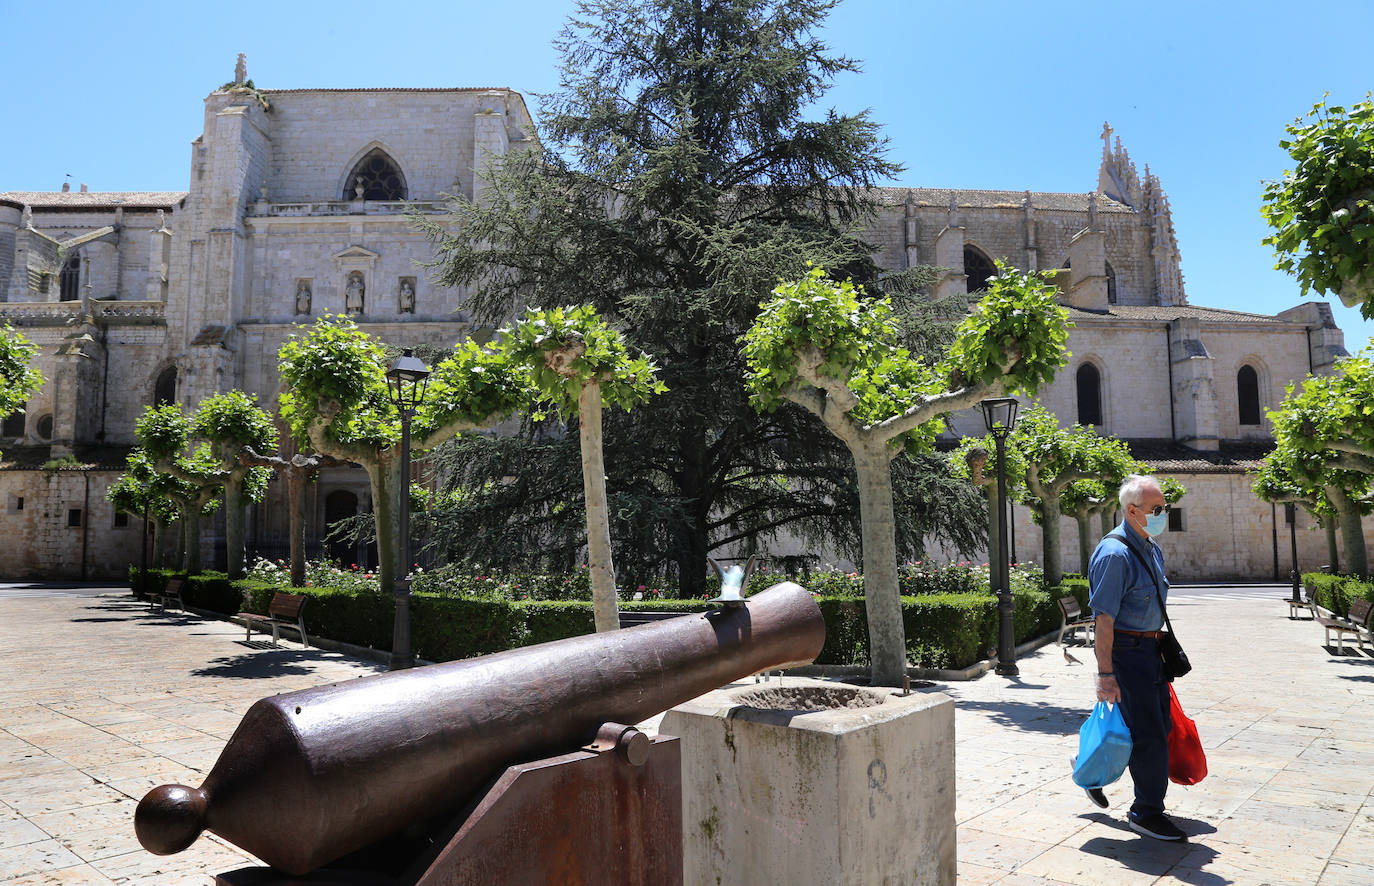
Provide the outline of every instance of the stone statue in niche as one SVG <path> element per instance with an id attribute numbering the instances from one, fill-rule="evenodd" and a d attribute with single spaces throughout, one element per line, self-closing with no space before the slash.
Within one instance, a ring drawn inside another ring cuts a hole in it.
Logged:
<path id="1" fill-rule="evenodd" d="M 399 309 L 401 313 L 406 313 L 413 314 L 415 311 L 415 300 L 414 283 L 413 278 L 404 277 L 400 279 L 399 290 Z"/>
<path id="2" fill-rule="evenodd" d="M 364 312 L 365 296 L 365 285 L 362 272 L 354 271 L 349 274 L 346 289 L 346 309 L 348 313 L 360 314 Z"/>
<path id="3" fill-rule="evenodd" d="M 312 293 L 309 279 L 298 279 L 295 297 L 295 313 L 301 315 L 309 314 L 311 310 Z"/>

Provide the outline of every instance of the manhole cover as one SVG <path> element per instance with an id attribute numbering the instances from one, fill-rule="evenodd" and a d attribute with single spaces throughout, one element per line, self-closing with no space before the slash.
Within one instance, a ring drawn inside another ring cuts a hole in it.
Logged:
<path id="1" fill-rule="evenodd" d="M 808 712 L 872 707 L 883 703 L 884 697 L 876 692 L 846 687 L 812 687 L 782 687 L 757 690 L 738 695 L 734 698 L 739 704 L 756 709 L 773 710 L 804 711 Z"/>

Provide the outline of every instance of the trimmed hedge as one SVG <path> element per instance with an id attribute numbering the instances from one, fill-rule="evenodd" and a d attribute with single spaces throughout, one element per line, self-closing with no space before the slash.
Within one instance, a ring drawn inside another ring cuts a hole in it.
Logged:
<path id="1" fill-rule="evenodd" d="M 448 593 L 414 592 L 411 599 L 413 646 L 418 656 L 434 661 L 457 660 L 589 633 L 593 630 L 593 604 L 584 600 L 508 600 L 498 596 L 458 596 Z M 266 614 L 274 593 L 304 594 L 310 598 L 303 612 L 308 633 L 364 647 L 391 649 L 394 603 L 390 595 L 344 591 L 328 587 L 286 587 L 256 580 L 229 581 L 223 574 L 210 572 L 187 577 L 183 597 L 190 606 L 228 614 L 244 611 Z M 983 591 L 902 596 L 908 660 L 920 667 L 959 669 L 975 663 L 997 644 L 998 616 L 996 596 Z M 817 664 L 868 666 L 869 660 L 865 599 L 846 593 L 839 595 L 816 595 L 828 630 Z M 1058 597 L 1072 593 L 1086 605 L 1086 583 L 1079 580 L 1045 590 L 1015 589 L 1014 627 L 1018 644 L 1055 630 L 1059 622 Z M 715 608 L 705 600 L 620 601 L 620 610 L 702 612 Z M 149 587 L 159 590 L 175 570 L 149 570 Z"/>
<path id="2" fill-rule="evenodd" d="M 1374 602 L 1374 582 L 1366 581 L 1356 577 L 1323 573 L 1303 573 L 1302 579 L 1308 595 L 1322 608 L 1330 611 L 1343 618 L 1348 617 L 1350 602 L 1363 599 Z"/>

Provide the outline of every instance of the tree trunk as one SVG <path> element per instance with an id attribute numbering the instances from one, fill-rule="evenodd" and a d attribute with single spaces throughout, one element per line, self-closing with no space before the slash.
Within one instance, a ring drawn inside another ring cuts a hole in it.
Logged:
<path id="1" fill-rule="evenodd" d="M 1109 507 L 1102 511 L 1100 521 L 1101 535 L 1105 536 L 1114 530 L 1116 523 L 1115 519 L 1118 507 Z"/>
<path id="2" fill-rule="evenodd" d="M 1047 586 L 1054 586 L 1060 584 L 1062 577 L 1061 539 L 1060 526 L 1060 494 L 1056 491 L 1045 490 L 1039 497 L 1042 518 L 1043 558 L 1044 581 Z"/>
<path id="3" fill-rule="evenodd" d="M 679 545 L 677 557 L 679 593 L 684 599 L 699 598 L 705 594 L 708 569 L 708 525 L 710 505 L 707 486 L 711 481 L 706 468 L 707 443 L 704 423 L 692 420 L 679 433 L 677 454 L 683 465 L 679 477 L 679 491 L 686 510 L 686 524 L 681 529 L 683 536 Z"/>
<path id="4" fill-rule="evenodd" d="M 172 551 L 173 537 L 172 528 L 175 524 L 171 521 L 154 518 L 155 530 L 151 562 L 154 568 L 161 568 L 166 566 L 168 558 Z"/>
<path id="5" fill-rule="evenodd" d="M 596 632 L 614 631 L 619 627 L 614 568 L 612 558 L 602 441 L 602 408 L 599 382 L 593 380 L 584 385 L 579 395 L 579 428 L 588 539 L 588 566 L 594 610 Z"/>
<path id="6" fill-rule="evenodd" d="M 994 467 L 994 475 L 992 481 L 984 484 L 984 488 L 987 494 L 988 504 L 988 559 L 989 575 L 995 576 L 1002 560 L 999 533 L 999 511 L 1006 506 L 999 497 Z"/>
<path id="7" fill-rule="evenodd" d="M 862 448 L 851 445 L 858 479 L 861 514 L 862 568 L 871 660 L 870 686 L 899 687 L 906 672 L 906 649 L 896 560 L 894 514 L 890 460 L 886 445 L 879 443 Z"/>
<path id="8" fill-rule="evenodd" d="M 1089 570 L 1089 563 L 1094 544 L 1091 527 L 1091 514 L 1085 510 L 1080 510 L 1074 515 L 1078 527 L 1079 539 L 1080 573 L 1086 577 Z"/>
<path id="9" fill-rule="evenodd" d="M 193 501 L 184 509 L 182 518 L 183 534 L 182 571 L 189 575 L 199 573 L 201 569 L 200 521 L 202 504 L 198 501 Z"/>
<path id="10" fill-rule="evenodd" d="M 242 579 L 244 573 L 244 535 L 245 513 L 242 498 L 243 476 L 237 471 L 233 471 L 224 481 L 225 532 L 226 544 L 227 574 L 230 580 Z"/>
<path id="11" fill-rule="evenodd" d="M 285 470 L 287 482 L 289 517 L 290 579 L 292 587 L 302 587 L 305 583 L 305 490 L 308 470 L 292 465 Z"/>
<path id="12" fill-rule="evenodd" d="M 374 523 L 378 549 L 378 574 L 382 594 L 394 593 L 396 579 L 405 574 L 402 562 L 405 556 L 403 545 L 399 544 L 398 488 L 400 484 L 399 457 L 393 449 L 389 455 L 381 457 L 375 463 L 364 465 L 369 475 L 373 505 Z"/>
<path id="13" fill-rule="evenodd" d="M 1368 574 L 1368 562 L 1361 517 L 1359 508 L 1340 486 L 1326 486 L 1327 495 L 1336 509 L 1340 523 L 1342 539 L 1347 566 L 1346 573 L 1351 575 L 1364 576 Z"/>
<path id="14" fill-rule="evenodd" d="M 1322 518 L 1321 522 L 1326 540 L 1328 557 L 1328 567 L 1332 573 L 1339 573 L 1339 564 L 1340 560 L 1337 542 L 1336 523 L 1330 518 Z"/>

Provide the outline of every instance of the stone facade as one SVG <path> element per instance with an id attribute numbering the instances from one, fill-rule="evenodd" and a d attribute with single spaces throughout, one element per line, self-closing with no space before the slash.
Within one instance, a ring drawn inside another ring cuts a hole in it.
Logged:
<path id="1" fill-rule="evenodd" d="M 0 466 L 0 496 L 45 496 L 48 484 L 34 468 L 49 457 L 75 454 L 87 463 L 114 466 L 133 442 L 133 423 L 146 406 L 162 399 L 191 407 L 218 391 L 242 388 L 269 405 L 277 387 L 276 351 L 297 325 L 326 314 L 350 314 L 369 332 L 397 346 L 449 345 L 472 332 L 461 291 L 439 287 L 422 268 L 433 252 L 406 212 L 440 213 L 445 194 L 482 199 L 490 163 L 537 138 L 522 96 L 508 89 L 253 90 L 236 72 L 235 85 L 211 93 L 205 100 L 203 131 L 191 144 L 188 191 L 174 193 L 77 191 L 0 193 L 0 319 L 18 326 L 41 349 L 38 365 L 49 381 L 0 434 L 0 447 L 12 460 Z M 1327 307 L 1316 302 L 1271 316 L 1196 306 L 1185 292 L 1169 204 L 1159 179 L 1146 169 L 1143 179 L 1108 127 L 1095 189 L 1078 194 L 917 188 L 879 190 L 880 210 L 868 233 L 879 262 L 890 269 L 928 263 L 947 269 L 936 294 L 977 290 L 997 259 L 1028 269 L 1055 269 L 1073 320 L 1070 363 L 1040 399 L 1066 422 L 1078 419 L 1083 375 L 1097 378 L 1088 408 L 1101 431 L 1144 443 L 1168 441 L 1204 454 L 1269 440 L 1264 412 L 1278 404 L 1288 381 L 1328 369 L 1345 348 Z M 1194 522 L 1199 554 L 1178 561 L 1191 579 L 1268 573 L 1269 559 L 1237 553 L 1241 541 L 1210 520 Z M 318 538 L 326 521 L 371 508 L 362 471 L 334 468 L 313 485 L 308 535 Z M 1246 513 L 1270 510 L 1249 497 L 1244 463 L 1213 461 L 1186 506 L 1192 508 L 1219 482 Z M 248 516 L 250 544 L 285 551 L 284 493 L 276 492 Z M 31 552 L 3 563 L 7 576 L 74 576 L 78 570 L 69 554 Z M 1256 378 L 1258 422 L 1241 423 L 1239 372 Z M 981 418 L 967 413 L 952 420 L 952 433 L 982 434 Z M 91 576 L 121 574 L 126 561 L 117 555 L 85 570 Z M 1303 557 L 1322 561 L 1325 541 L 1308 533 Z M 214 527 L 204 540 L 206 558 L 214 555 Z M 1022 553 L 1033 530 L 1018 535 Z"/>

